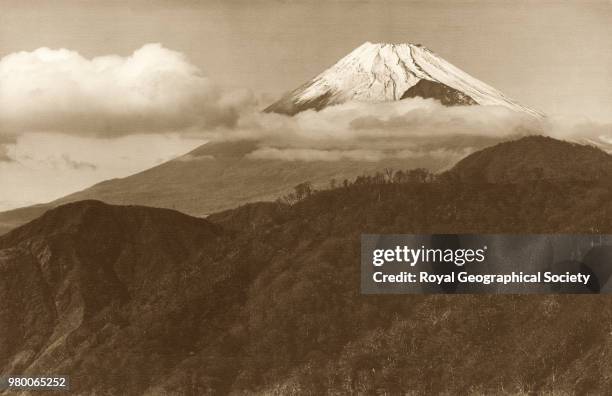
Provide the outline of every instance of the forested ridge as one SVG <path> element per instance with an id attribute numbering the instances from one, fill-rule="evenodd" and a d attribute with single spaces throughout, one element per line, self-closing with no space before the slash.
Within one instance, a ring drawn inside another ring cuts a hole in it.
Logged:
<path id="1" fill-rule="evenodd" d="M 604 394 L 611 387 L 612 304 L 606 295 L 580 296 L 361 295 L 359 289 L 360 237 L 361 233 L 612 233 L 612 188 L 606 179 L 560 180 L 466 181 L 451 175 L 418 177 L 423 171 L 401 171 L 412 176 L 401 180 L 388 176 L 367 175 L 317 192 L 303 184 L 289 201 L 250 204 L 201 219 L 170 210 L 133 206 L 114 206 L 95 201 L 82 201 L 57 208 L 0 238 L 0 297 L 4 302 L 0 315 L 0 369 L 3 373 L 72 375 L 73 391 L 90 394 L 406 394 L 526 394 L 531 393 Z"/>

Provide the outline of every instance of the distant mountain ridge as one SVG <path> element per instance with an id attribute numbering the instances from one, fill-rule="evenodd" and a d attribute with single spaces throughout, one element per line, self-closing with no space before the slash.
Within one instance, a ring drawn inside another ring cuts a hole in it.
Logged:
<path id="1" fill-rule="evenodd" d="M 292 115 L 308 109 L 320 110 L 328 106 L 352 100 L 366 102 L 380 102 L 395 101 L 415 96 L 438 99 L 445 105 L 469 105 L 473 104 L 502 106 L 538 117 L 542 116 L 539 112 L 521 105 L 494 88 L 471 76 L 448 62 L 430 50 L 419 44 L 398 44 L 366 42 L 354 50 L 329 68 L 291 92 L 264 110 Z"/>
<path id="2" fill-rule="evenodd" d="M 201 146 L 184 156 L 127 178 L 109 180 L 53 202 L 0 213 L 0 235 L 39 216 L 46 211 L 61 204 L 87 199 L 96 199 L 115 204 L 132 204 L 171 208 L 191 215 L 202 216 L 251 202 L 262 201 L 272 201 L 292 190 L 293 186 L 305 181 L 311 181 L 318 188 L 327 188 L 331 179 L 341 182 L 344 178 L 353 179 L 358 176 L 383 171 L 385 167 L 397 170 L 425 167 L 432 171 L 441 171 L 455 165 L 451 172 L 457 178 L 464 181 L 517 182 L 529 180 L 585 180 L 604 179 L 612 175 L 612 156 L 594 147 L 577 144 L 540 136 L 530 136 L 496 145 L 475 152 L 456 164 L 449 164 L 439 159 L 430 159 L 426 167 L 424 158 L 400 160 L 396 158 L 377 162 L 355 161 L 296 161 L 287 166 L 287 160 L 258 160 L 245 157 L 257 147 L 257 142 L 251 141 L 212 143 Z"/>
<path id="3" fill-rule="evenodd" d="M 548 137 L 535 135 L 522 138 L 517 140 L 500 143 L 476 152 L 459 161 L 450 172 L 462 180 L 470 182 L 507 183 L 539 180 L 573 180 L 577 181 L 594 180 L 612 180 L 612 156 L 596 147 L 558 140 Z"/>
<path id="4" fill-rule="evenodd" d="M 35 205 L 0 213 L 0 234 L 26 222 L 59 205 L 70 202 L 91 199 L 101 200 L 108 203 L 128 205 L 132 204 L 175 209 L 194 216 L 203 216 L 250 202 L 261 201 L 272 201 L 292 190 L 294 186 L 307 180 L 312 182 L 317 188 L 327 187 L 332 178 L 340 182 L 346 178 L 352 179 L 360 175 L 382 171 L 386 167 L 396 169 L 424 167 L 436 172 L 454 165 L 454 160 L 441 157 L 389 158 L 378 161 L 354 160 L 322 161 L 289 161 L 282 159 L 263 159 L 251 158 L 247 155 L 258 148 L 258 141 L 232 141 L 207 143 L 178 158 L 144 171 L 124 178 L 107 180 L 47 204 Z M 488 139 L 479 142 L 483 146 L 491 143 Z"/>

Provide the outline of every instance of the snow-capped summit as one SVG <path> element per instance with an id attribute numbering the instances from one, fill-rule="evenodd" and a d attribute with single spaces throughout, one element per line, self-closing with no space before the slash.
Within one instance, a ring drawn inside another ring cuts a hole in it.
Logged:
<path id="1" fill-rule="evenodd" d="M 492 87 L 462 71 L 420 44 L 396 44 L 367 42 L 354 50 L 331 67 L 271 105 L 264 111 L 282 113 L 292 115 L 307 109 L 319 110 L 327 106 L 341 103 L 351 100 L 370 102 L 394 101 L 416 96 L 439 99 L 444 105 L 497 105 L 524 112 L 538 117 L 542 115 L 536 111 L 522 106 Z"/>

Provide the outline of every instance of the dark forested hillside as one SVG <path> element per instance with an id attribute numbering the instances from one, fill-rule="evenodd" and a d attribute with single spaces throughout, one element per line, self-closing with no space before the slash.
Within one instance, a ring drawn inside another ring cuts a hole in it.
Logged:
<path id="1" fill-rule="evenodd" d="M 499 182 L 515 182 L 535 180 L 587 180 L 608 179 L 612 172 L 612 156 L 598 148 L 591 146 L 577 144 L 542 136 L 529 136 L 517 140 L 501 143 L 476 152 L 457 163 L 453 169 L 453 173 L 464 181 Z"/>
<path id="2" fill-rule="evenodd" d="M 458 183 L 449 177 L 434 181 L 387 183 L 362 182 L 326 191 L 305 194 L 290 205 L 282 203 L 252 204 L 210 216 L 206 221 L 163 209 L 112 206 L 90 200 L 57 208 L 0 238 L 0 372 L 18 374 L 70 374 L 74 392 L 90 394 L 225 394 L 229 393 L 306 394 L 433 394 L 476 394 L 545 392 L 604 394 L 612 386 L 610 329 L 612 306 L 607 296 L 381 296 L 359 295 L 360 233 L 477 232 L 481 233 L 612 232 L 612 188 L 600 182 Z"/>

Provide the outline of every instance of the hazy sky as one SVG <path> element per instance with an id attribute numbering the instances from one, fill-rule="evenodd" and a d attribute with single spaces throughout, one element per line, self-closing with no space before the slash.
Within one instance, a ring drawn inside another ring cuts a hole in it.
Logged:
<path id="1" fill-rule="evenodd" d="M 111 54 L 128 55 L 145 43 L 160 42 L 166 47 L 183 53 L 215 81 L 274 95 L 291 89 L 310 78 L 365 41 L 402 42 L 422 43 L 462 69 L 524 103 L 550 113 L 582 114 L 597 118 L 612 118 L 612 1 L 454 1 L 285 1 L 95 1 L 1 1 L 0 28 L 0 56 L 16 51 L 31 50 L 44 46 L 74 50 L 87 57 Z"/>
<path id="2" fill-rule="evenodd" d="M 261 108 L 286 91 L 305 82 L 366 41 L 423 44 L 463 70 L 526 105 L 555 117 L 599 121 L 612 138 L 612 1 L 419 1 L 66 1 L 0 0 L 0 210 L 50 200 L 109 178 L 129 175 L 184 153 L 204 142 L 210 129 L 221 127 L 234 128 L 243 108 Z"/>

